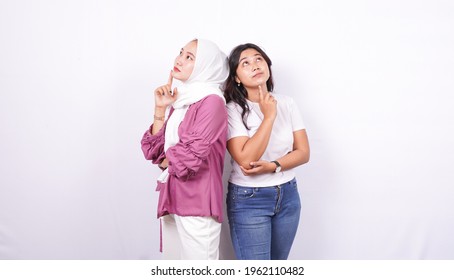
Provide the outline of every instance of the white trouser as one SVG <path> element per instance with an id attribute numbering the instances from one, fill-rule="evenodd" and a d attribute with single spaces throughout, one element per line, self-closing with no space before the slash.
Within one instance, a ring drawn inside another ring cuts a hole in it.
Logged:
<path id="1" fill-rule="evenodd" d="M 202 260 L 215 260 L 219 259 L 219 249 L 221 226 L 214 218 L 210 217 L 188 216 L 179 216 L 174 214 L 164 215 L 161 219 L 162 227 L 162 233 L 163 259 L 173 260 L 171 259 Z"/>

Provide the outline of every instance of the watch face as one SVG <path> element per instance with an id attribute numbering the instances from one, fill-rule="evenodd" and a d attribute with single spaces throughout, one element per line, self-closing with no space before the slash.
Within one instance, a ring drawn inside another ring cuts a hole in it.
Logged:
<path id="1" fill-rule="evenodd" d="M 276 173 L 281 171 L 281 166 L 278 166 L 275 171 Z"/>

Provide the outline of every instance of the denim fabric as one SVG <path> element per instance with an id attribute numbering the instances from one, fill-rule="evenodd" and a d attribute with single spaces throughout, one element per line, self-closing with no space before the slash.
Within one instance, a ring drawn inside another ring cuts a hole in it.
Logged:
<path id="1" fill-rule="evenodd" d="M 269 187 L 246 187 L 229 183 L 227 198 L 227 210 L 232 241 L 237 259 L 271 259 L 282 260 L 287 259 L 298 228 L 301 207 L 296 178 L 282 185 Z"/>

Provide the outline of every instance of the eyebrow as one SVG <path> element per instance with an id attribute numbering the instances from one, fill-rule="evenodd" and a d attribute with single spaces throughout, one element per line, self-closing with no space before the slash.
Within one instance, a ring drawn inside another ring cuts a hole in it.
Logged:
<path id="1" fill-rule="evenodd" d="M 191 52 L 188 51 L 186 52 L 194 57 L 197 57 Z M 184 48 L 181 48 L 181 52 L 184 52 Z"/>
<path id="2" fill-rule="evenodd" d="M 249 57 L 244 57 L 240 59 L 239 62 L 240 64 L 241 62 L 241 61 L 248 58 Z M 257 53 L 252 56 L 263 56 L 259 53 Z"/>

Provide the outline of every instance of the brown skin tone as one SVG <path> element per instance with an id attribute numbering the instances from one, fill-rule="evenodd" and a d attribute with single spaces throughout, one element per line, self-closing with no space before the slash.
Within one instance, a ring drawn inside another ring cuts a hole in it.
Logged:
<path id="1" fill-rule="evenodd" d="M 270 78 L 269 66 L 260 54 L 255 49 L 247 49 L 242 52 L 240 56 L 239 65 L 236 71 L 236 81 L 242 84 L 247 91 L 247 100 L 258 103 L 264 118 L 257 131 L 252 137 L 241 136 L 230 139 L 227 143 L 227 148 L 232 157 L 239 165 L 244 175 L 249 176 L 274 172 L 276 168 L 275 164 L 271 162 L 260 160 L 268 145 L 271 133 L 277 113 L 277 102 L 267 89 L 266 82 Z M 293 132 L 293 151 L 276 160 L 281 164 L 282 171 L 290 169 L 308 162 L 310 155 L 309 143 L 305 129 Z"/>

